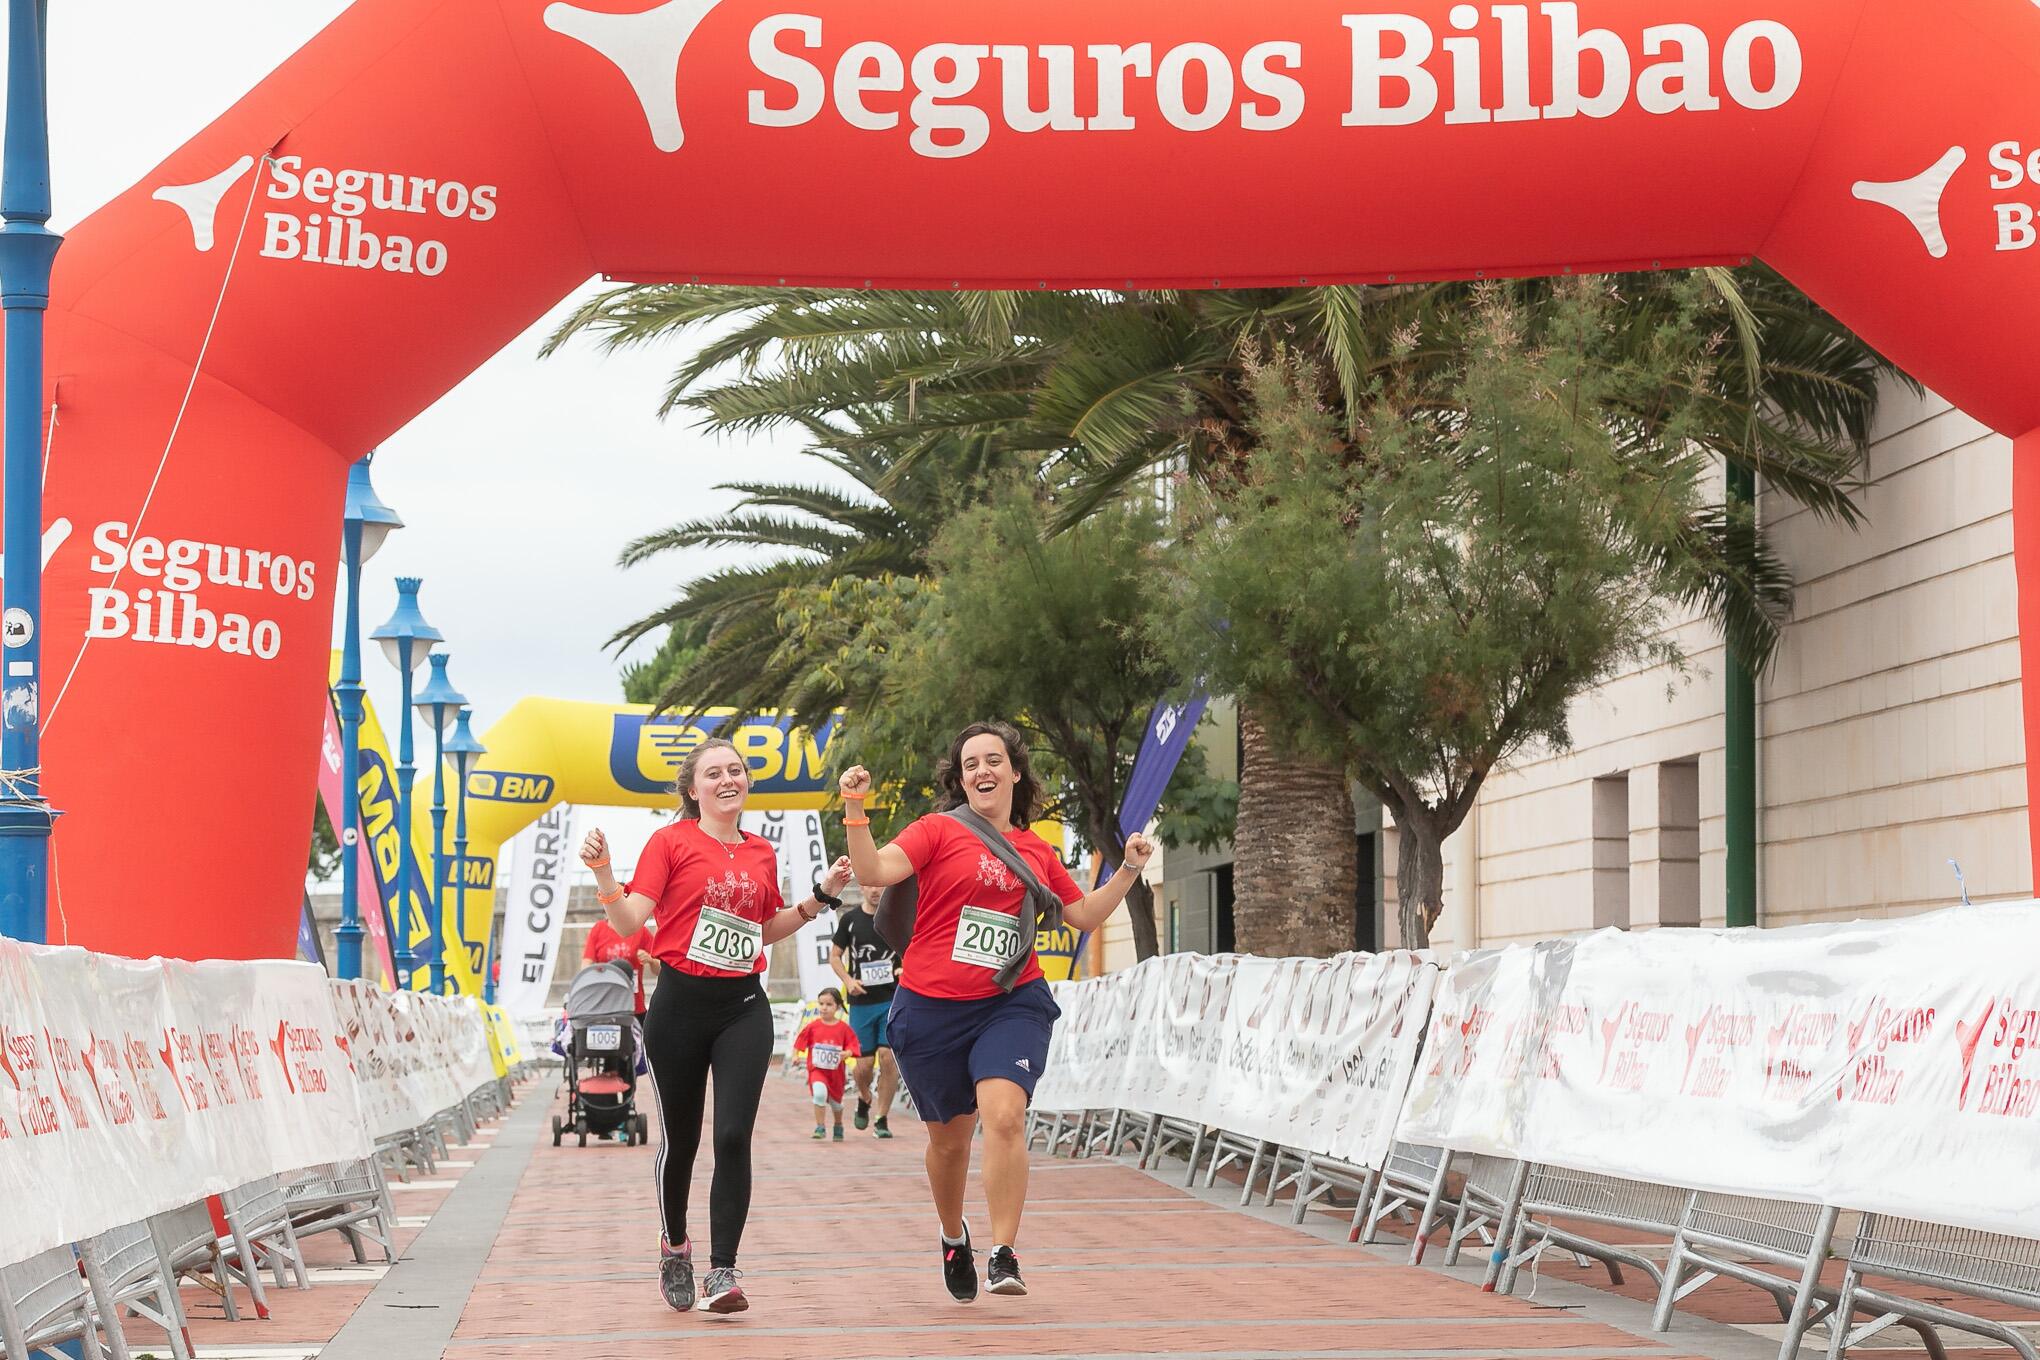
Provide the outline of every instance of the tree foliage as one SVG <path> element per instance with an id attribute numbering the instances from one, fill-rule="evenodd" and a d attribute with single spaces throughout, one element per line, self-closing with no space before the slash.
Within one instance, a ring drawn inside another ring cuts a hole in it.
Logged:
<path id="1" fill-rule="evenodd" d="M 1668 602 L 1703 603 L 1716 562 L 1694 523 L 1710 511 L 1713 465 L 1693 432 L 1708 422 L 1719 335 L 1710 323 L 1703 285 L 1691 279 L 1645 336 L 1607 283 L 1578 281 L 1529 295 L 1517 286 L 1492 285 L 1470 294 L 1450 366 L 1426 358 L 1416 379 L 1390 369 L 1349 422 L 1323 398 L 1329 381 L 1311 358 L 1283 349 L 1248 367 L 1256 440 L 1228 494 L 1190 497 L 1175 607 L 1158 613 L 1157 634 L 1181 665 L 1203 665 L 1217 684 L 1264 700 L 1258 711 L 1298 748 L 1333 751 L 1394 816 L 1402 842 L 1398 876 L 1405 941 L 1425 939 L 1440 907 L 1443 839 L 1461 824 L 1483 782 L 1500 762 L 1530 743 L 1566 748 L 1573 700 L 1623 669 L 1681 662 L 1665 628 Z M 1784 573 L 1760 554 L 1746 584 L 1767 622 L 1790 602 Z"/>

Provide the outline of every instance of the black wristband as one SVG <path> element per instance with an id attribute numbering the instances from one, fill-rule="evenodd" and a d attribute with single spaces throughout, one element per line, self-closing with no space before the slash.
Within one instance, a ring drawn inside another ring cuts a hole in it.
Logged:
<path id="1" fill-rule="evenodd" d="M 817 879 L 812 888 L 812 897 L 825 907 L 833 910 L 840 909 L 844 903 L 840 897 L 833 896 L 823 891 Z"/>

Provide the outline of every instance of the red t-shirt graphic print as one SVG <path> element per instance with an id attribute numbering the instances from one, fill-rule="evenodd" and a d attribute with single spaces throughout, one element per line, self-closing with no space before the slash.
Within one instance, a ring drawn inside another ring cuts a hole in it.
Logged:
<path id="1" fill-rule="evenodd" d="M 648 842 L 635 867 L 629 891 L 654 898 L 654 953 L 663 965 L 696 976 L 740 977 L 765 971 L 768 957 L 761 938 L 762 924 L 783 908 L 775 851 L 765 839 L 746 833 L 740 845 L 726 846 L 689 818 L 662 827 Z"/>
<path id="2" fill-rule="evenodd" d="M 969 829 L 950 816 L 936 814 L 922 817 L 905 829 L 894 842 L 913 864 L 918 881 L 918 901 L 913 937 L 903 957 L 901 984 L 923 996 L 947 999 L 975 999 L 998 994 L 997 972 L 1013 934 L 1024 896 L 1022 882 Z M 1041 883 L 1068 905 L 1084 896 L 1049 845 L 1029 829 L 1011 829 L 1004 834 Z M 1015 986 L 1043 978 L 1029 940 L 1030 957 Z"/>

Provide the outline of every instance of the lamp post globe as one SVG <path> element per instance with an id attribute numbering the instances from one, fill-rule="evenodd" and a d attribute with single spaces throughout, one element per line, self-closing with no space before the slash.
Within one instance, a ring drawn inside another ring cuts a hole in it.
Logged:
<path id="1" fill-rule="evenodd" d="M 453 763 L 457 780 L 456 791 L 455 849 L 452 863 L 453 913 L 453 932 L 459 948 L 466 950 L 468 946 L 465 911 L 467 847 L 468 841 L 466 821 L 468 782 L 486 748 L 473 734 L 470 727 L 471 709 L 462 706 L 458 712 L 455 728 L 446 743 L 446 753 Z"/>
<path id="2" fill-rule="evenodd" d="M 430 896 L 432 924 L 429 934 L 431 989 L 436 995 L 445 992 L 445 855 L 444 832 L 446 816 L 445 781 L 446 739 L 451 736 L 458 711 L 467 703 L 465 696 L 452 686 L 446 672 L 449 656 L 444 652 L 432 652 L 429 657 L 431 674 L 411 705 L 429 722 L 434 735 L 433 802 L 431 813 L 433 832 L 433 872 Z"/>
<path id="3" fill-rule="evenodd" d="M 359 732 L 364 712 L 361 672 L 360 582 L 362 564 L 402 522 L 400 517 L 376 495 L 371 480 L 372 451 L 350 466 L 343 517 L 343 555 L 346 580 L 344 610 L 342 660 L 335 692 L 338 701 L 342 754 L 341 824 L 336 830 L 341 843 L 342 895 L 340 923 L 336 929 L 336 973 L 345 980 L 362 977 L 363 928 L 359 910 L 358 827 Z"/>
<path id="4" fill-rule="evenodd" d="M 418 960 L 412 946 L 416 873 L 414 842 L 412 838 L 412 791 L 415 779 L 413 728 L 413 676 L 435 643 L 443 641 L 442 633 L 425 620 L 418 606 L 419 577 L 398 577 L 398 604 L 391 617 L 371 634 L 399 673 L 401 689 L 400 736 L 397 771 L 400 855 L 395 900 L 386 904 L 397 988 L 409 990 Z"/>

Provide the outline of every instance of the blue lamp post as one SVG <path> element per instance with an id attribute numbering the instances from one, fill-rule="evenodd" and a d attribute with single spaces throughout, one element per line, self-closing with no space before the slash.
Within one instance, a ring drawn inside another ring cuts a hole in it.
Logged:
<path id="1" fill-rule="evenodd" d="M 424 620 L 417 603 L 420 578 L 397 578 L 398 604 L 391 618 L 372 634 L 401 675 L 401 724 L 397 774 L 399 806 L 398 825 L 401 829 L 397 900 L 390 905 L 393 957 L 398 989 L 409 990 L 417 958 L 412 948 L 411 901 L 415 873 L 411 793 L 415 778 L 413 732 L 413 675 L 435 643 L 443 640 L 442 633 Z"/>
<path id="2" fill-rule="evenodd" d="M 459 710 L 454 732 L 445 744 L 445 754 L 453 760 L 457 781 L 456 799 L 455 850 L 453 863 L 454 933 L 462 949 L 466 947 L 465 922 L 466 863 L 468 842 L 466 818 L 468 779 L 486 748 L 473 735 L 470 728 L 471 709 L 462 706 Z M 493 926 L 493 902 L 490 920 Z"/>
<path id="3" fill-rule="evenodd" d="M 342 662 L 337 690 L 342 750 L 342 825 L 337 828 L 341 844 L 342 878 L 341 918 L 336 931 L 336 972 L 341 979 L 361 978 L 363 929 L 358 907 L 358 825 L 359 731 L 364 712 L 362 683 L 359 596 L 362 563 L 375 554 L 390 531 L 403 525 L 400 517 L 377 497 L 370 478 L 371 452 L 350 466 L 343 522 L 346 583 Z"/>
<path id="4" fill-rule="evenodd" d="M 0 712 L 0 878 L 0 934 L 37 943 L 46 940 L 48 842 L 54 814 L 40 793 L 38 702 L 41 610 L 43 325 L 54 258 L 62 238 L 47 227 L 50 211 L 43 0 L 8 0 L 9 43 L 4 164 L 0 171 L 0 304 L 5 316 L 4 517 L 4 627 L 0 627 L 0 651 L 6 663 Z"/>
<path id="5" fill-rule="evenodd" d="M 436 995 L 445 992 L 445 890 L 444 829 L 446 814 L 444 781 L 445 741 L 452 732 L 458 710 L 466 704 L 465 696 L 451 686 L 446 674 L 448 653 L 434 652 L 429 657 L 432 670 L 427 682 L 412 704 L 425 715 L 434 733 L 434 766 L 432 819 L 433 837 L 431 988 Z"/>

